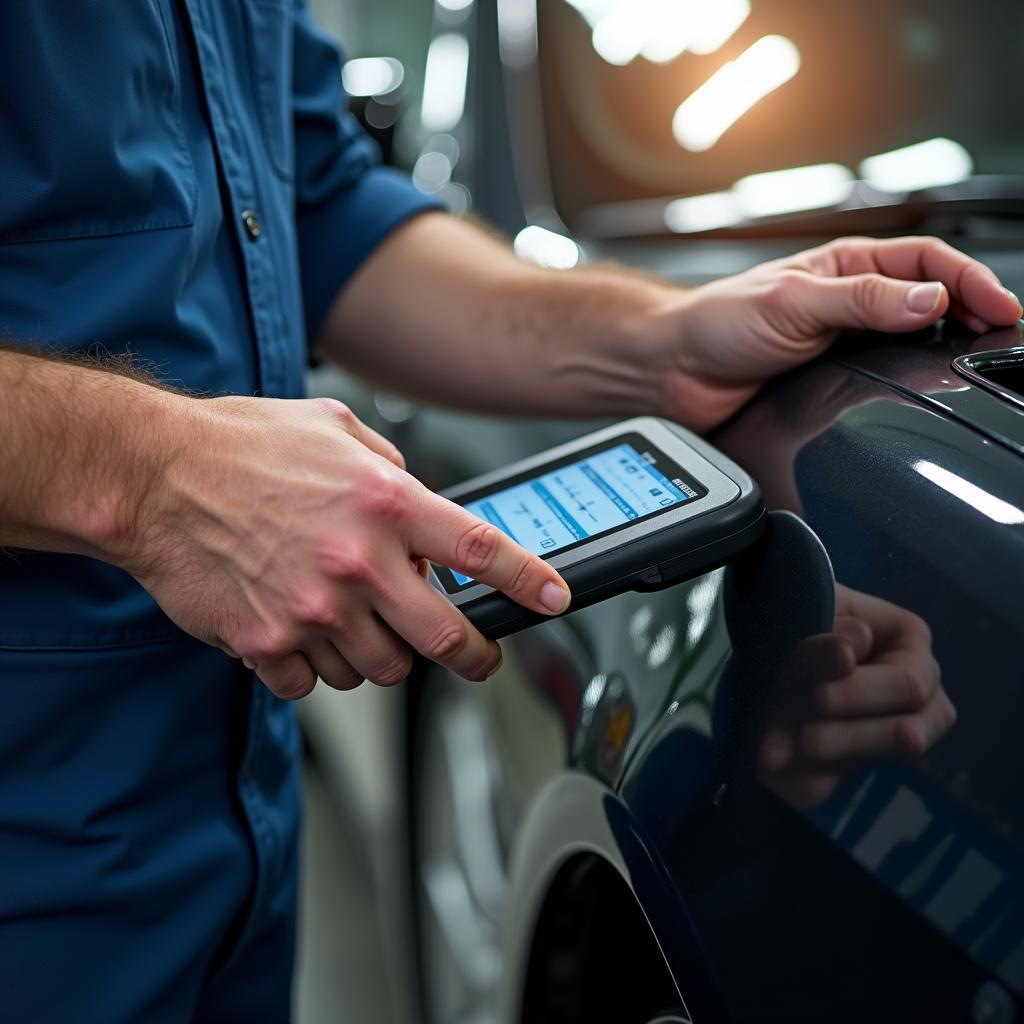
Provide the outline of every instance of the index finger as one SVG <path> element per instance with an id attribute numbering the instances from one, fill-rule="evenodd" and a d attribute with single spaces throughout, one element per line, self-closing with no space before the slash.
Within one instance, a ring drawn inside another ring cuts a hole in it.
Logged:
<path id="1" fill-rule="evenodd" d="M 951 296 L 977 317 L 991 325 L 1012 325 L 1022 316 L 1021 302 L 1002 286 L 996 274 L 986 266 L 937 238 L 910 236 L 890 239 L 852 238 L 840 239 L 807 253 L 806 268 L 829 277 L 876 273 L 904 281 L 940 281 L 945 285 Z"/>
<path id="2" fill-rule="evenodd" d="M 569 588 L 555 570 L 544 560 L 528 551 L 492 524 L 477 517 L 460 506 L 421 487 L 417 494 L 417 507 L 409 518 L 409 542 L 412 555 L 425 557 L 501 592 L 524 607 L 546 615 L 556 615 L 566 611 L 571 599 Z"/>

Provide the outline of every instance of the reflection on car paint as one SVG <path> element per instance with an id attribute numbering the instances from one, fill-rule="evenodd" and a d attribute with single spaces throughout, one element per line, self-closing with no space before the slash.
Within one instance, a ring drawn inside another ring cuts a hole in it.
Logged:
<path id="1" fill-rule="evenodd" d="M 847 779 L 842 790 L 823 806 L 810 812 L 810 819 L 883 884 L 1007 984 L 1019 991 L 1024 989 L 1024 863 L 1013 848 L 910 765 L 882 764 Z"/>

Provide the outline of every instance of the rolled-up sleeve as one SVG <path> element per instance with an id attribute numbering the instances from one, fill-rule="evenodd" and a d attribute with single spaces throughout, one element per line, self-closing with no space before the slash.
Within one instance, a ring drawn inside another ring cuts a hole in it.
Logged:
<path id="1" fill-rule="evenodd" d="M 381 165 L 378 147 L 364 132 L 349 111 L 340 73 L 341 58 L 337 47 L 316 24 L 304 0 L 298 0 L 294 34 L 293 97 L 295 153 L 296 219 L 305 316 L 309 337 L 314 338 L 331 303 L 360 264 L 387 235 L 411 216 L 429 210 L 444 209 L 441 203 L 417 190 L 405 174 Z"/>

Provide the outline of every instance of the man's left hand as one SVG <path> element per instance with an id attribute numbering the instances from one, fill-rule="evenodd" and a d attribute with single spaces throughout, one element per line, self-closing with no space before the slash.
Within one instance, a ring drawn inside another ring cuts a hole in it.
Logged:
<path id="1" fill-rule="evenodd" d="M 656 316 L 658 334 L 673 353 L 671 371 L 665 375 L 664 412 L 699 430 L 707 430 L 731 416 L 769 378 L 822 354 L 844 329 L 868 329 L 899 333 L 923 330 L 948 314 L 978 333 L 1015 323 L 1022 315 L 1021 304 L 988 268 L 936 238 L 908 237 L 895 239 L 844 238 L 678 295 Z"/>

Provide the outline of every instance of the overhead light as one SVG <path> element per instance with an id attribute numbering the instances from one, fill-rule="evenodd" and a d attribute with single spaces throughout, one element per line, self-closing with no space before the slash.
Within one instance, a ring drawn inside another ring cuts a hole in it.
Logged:
<path id="1" fill-rule="evenodd" d="M 690 233 L 714 230 L 732 226 L 743 220 L 743 214 L 739 207 L 736 195 L 730 192 L 719 192 L 680 198 L 668 203 L 664 211 L 665 224 L 668 229 L 678 233 Z"/>
<path id="2" fill-rule="evenodd" d="M 646 11 L 646 37 L 639 54 L 654 63 L 665 63 L 675 59 L 685 51 L 698 55 L 708 55 L 717 51 L 730 39 L 749 16 L 751 10 L 749 0 L 715 0 L 714 4 L 699 0 L 650 0 L 651 5 Z"/>
<path id="3" fill-rule="evenodd" d="M 589 24 L 592 29 L 604 15 L 621 0 L 565 0 L 568 4 L 579 12 Z"/>
<path id="4" fill-rule="evenodd" d="M 579 246 L 570 238 L 535 225 L 524 227 L 518 234 L 514 241 L 515 252 L 520 258 L 544 267 L 555 269 L 570 269 L 578 264 L 581 256 Z"/>
<path id="5" fill-rule="evenodd" d="M 474 0 L 435 0 L 438 7 L 450 12 L 460 12 L 469 8 L 472 4 Z"/>
<path id="6" fill-rule="evenodd" d="M 756 174 L 741 179 L 734 184 L 733 189 L 739 209 L 748 218 L 763 217 L 840 205 L 850 197 L 854 187 L 854 174 L 847 168 L 838 164 L 821 164 Z"/>
<path id="7" fill-rule="evenodd" d="M 637 12 L 642 25 L 643 40 L 639 52 L 645 59 L 657 63 L 666 63 L 676 58 L 687 49 L 706 9 L 701 0 L 648 0 L 647 8 Z M 630 9 L 631 4 L 620 4 L 620 8 Z"/>
<path id="8" fill-rule="evenodd" d="M 502 61 L 507 65 L 513 67 L 525 67 L 535 59 L 537 54 L 537 19 L 536 0 L 497 0 L 497 11 L 499 50 Z"/>
<path id="9" fill-rule="evenodd" d="M 608 11 L 597 23 L 592 34 L 592 44 L 596 52 L 608 63 L 620 66 L 626 65 L 639 54 L 646 41 L 649 28 L 645 18 L 647 11 L 643 5 L 638 12 L 625 4 L 620 3 Z"/>
<path id="10" fill-rule="evenodd" d="M 439 134 L 430 137 L 428 141 L 421 151 L 425 153 L 435 151 L 445 155 L 453 167 L 458 161 L 460 154 L 460 148 L 456 139 L 451 134 Z"/>
<path id="11" fill-rule="evenodd" d="M 369 97 L 385 95 L 394 91 L 403 83 L 405 71 L 401 62 L 391 57 L 366 57 L 347 60 L 342 67 L 342 80 L 345 91 L 352 97 Z"/>
<path id="12" fill-rule="evenodd" d="M 472 205 L 472 199 L 470 191 L 462 184 L 455 182 L 448 182 L 438 191 L 437 195 L 445 204 L 452 214 L 459 215 L 467 213 Z"/>
<path id="13" fill-rule="evenodd" d="M 690 52 L 699 55 L 708 55 L 720 49 L 745 21 L 749 15 L 751 10 L 749 0 L 715 0 L 701 5 L 699 12 L 694 18 L 692 35 L 687 47 Z"/>
<path id="14" fill-rule="evenodd" d="M 725 64 L 679 106 L 673 118 L 672 131 L 678 143 L 689 151 L 700 152 L 712 148 L 728 128 L 760 100 L 792 78 L 800 68 L 800 53 L 793 42 L 781 35 L 763 36 L 736 59 Z"/>
<path id="15" fill-rule="evenodd" d="M 1017 525 L 1024 524 L 1024 510 L 1000 499 L 961 477 L 929 461 L 916 461 L 913 466 L 917 472 L 950 494 L 969 505 L 996 522 L 1005 525 Z"/>
<path id="16" fill-rule="evenodd" d="M 907 192 L 953 184 L 969 178 L 973 172 L 973 161 L 967 150 L 960 144 L 947 138 L 936 138 L 865 159 L 859 166 L 860 176 L 871 186 L 885 192 Z"/>
<path id="17" fill-rule="evenodd" d="M 597 53 L 608 62 L 617 65 L 625 65 L 640 55 L 653 62 L 664 63 L 674 59 L 687 50 L 703 56 L 715 52 L 731 37 L 750 14 L 749 0 L 596 0 L 567 0 L 587 21 L 593 30 L 592 43 Z"/>
<path id="18" fill-rule="evenodd" d="M 469 57 L 469 45 L 465 36 L 454 31 L 436 35 L 428 48 L 424 78 L 421 114 L 421 123 L 428 131 L 445 132 L 453 130 L 462 119 L 465 104 Z"/>
<path id="19" fill-rule="evenodd" d="M 450 181 L 453 170 L 453 164 L 447 154 L 437 151 L 428 151 L 422 153 L 417 160 L 413 168 L 412 177 L 414 185 L 422 191 L 433 194 L 437 192 Z"/>

